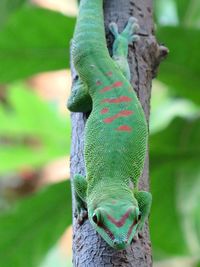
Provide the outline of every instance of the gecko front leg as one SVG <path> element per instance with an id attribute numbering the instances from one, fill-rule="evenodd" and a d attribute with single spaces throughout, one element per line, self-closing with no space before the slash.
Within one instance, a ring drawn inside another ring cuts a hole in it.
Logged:
<path id="1" fill-rule="evenodd" d="M 128 62 L 128 46 L 134 42 L 138 41 L 140 37 L 136 34 L 139 28 L 138 22 L 137 24 L 137 19 L 133 17 L 130 17 L 128 22 L 125 28 L 122 33 L 119 33 L 117 24 L 113 22 L 111 23 L 110 24 L 110 31 L 111 31 L 115 38 L 113 46 L 113 54 L 112 58 L 116 63 L 119 68 L 122 72 L 125 77 L 130 81 L 130 70 Z"/>
<path id="2" fill-rule="evenodd" d="M 137 229 L 138 231 L 142 231 L 146 220 L 148 217 L 149 216 L 152 202 L 152 197 L 151 193 L 144 191 L 136 191 L 135 193 L 134 191 L 134 196 L 136 199 L 137 200 L 140 212 L 139 224 L 138 225 Z"/>
<path id="3" fill-rule="evenodd" d="M 75 194 L 75 210 L 77 219 L 79 224 L 82 224 L 87 217 L 88 216 L 87 209 L 86 201 L 87 183 L 86 178 L 81 175 L 77 174 L 76 174 L 73 179 L 73 187 Z"/>
<path id="4" fill-rule="evenodd" d="M 67 107 L 70 111 L 75 112 L 88 112 L 92 110 L 92 100 L 89 94 L 88 95 L 88 90 L 87 85 L 83 83 L 79 77 L 77 75 L 77 78 L 73 83 L 72 87 L 72 91 L 67 103 Z"/>

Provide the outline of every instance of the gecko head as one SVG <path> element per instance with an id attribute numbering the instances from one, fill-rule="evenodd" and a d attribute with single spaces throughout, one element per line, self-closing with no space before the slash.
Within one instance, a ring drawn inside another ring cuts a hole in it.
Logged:
<path id="1" fill-rule="evenodd" d="M 110 246 L 116 249 L 125 249 L 131 243 L 134 236 L 137 230 L 137 227 L 141 217 L 139 209 L 136 205 L 132 205 L 129 203 L 113 200 L 108 203 L 102 203 L 94 209 L 89 209 L 89 218 L 91 223 L 95 229 L 103 238 Z"/>

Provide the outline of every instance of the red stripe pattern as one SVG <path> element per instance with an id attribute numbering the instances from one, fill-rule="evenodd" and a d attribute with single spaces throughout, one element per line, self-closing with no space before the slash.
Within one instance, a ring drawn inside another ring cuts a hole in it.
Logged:
<path id="1" fill-rule="evenodd" d="M 108 108 L 104 108 L 101 110 L 101 114 L 105 114 L 109 112 L 109 109 Z"/>
<path id="2" fill-rule="evenodd" d="M 117 98 L 107 98 L 102 101 L 104 103 L 117 103 L 128 102 L 132 101 L 132 99 L 126 96 L 121 96 Z"/>
<path id="3" fill-rule="evenodd" d="M 98 81 L 97 79 L 96 84 L 98 86 L 102 85 L 102 83 L 99 79 Z"/>
<path id="4" fill-rule="evenodd" d="M 112 76 L 113 74 L 111 71 L 105 74 L 108 76 Z"/>
<path id="5" fill-rule="evenodd" d="M 119 228 L 123 226 L 125 223 L 131 212 L 131 209 L 130 209 L 118 220 L 117 220 L 111 216 L 109 215 L 107 215 L 108 220 L 112 222 L 114 224 Z"/>
<path id="6" fill-rule="evenodd" d="M 115 130 L 120 131 L 131 132 L 132 130 L 132 128 L 127 125 L 124 125 L 120 126 Z"/>
<path id="7" fill-rule="evenodd" d="M 133 114 L 133 111 L 129 110 L 124 110 L 122 111 L 121 111 L 115 115 L 111 117 L 105 118 L 104 121 L 106 123 L 111 123 L 116 119 L 120 117 L 125 117 L 129 116 Z"/>
<path id="8" fill-rule="evenodd" d="M 114 83 L 110 86 L 107 86 L 103 88 L 100 92 L 101 93 L 103 93 L 111 90 L 115 88 L 121 87 L 123 84 L 121 81 L 118 81 Z"/>
<path id="9" fill-rule="evenodd" d="M 129 239 L 132 233 L 132 231 L 134 227 L 137 223 L 137 221 L 136 219 L 130 227 L 127 235 L 127 241 Z"/>

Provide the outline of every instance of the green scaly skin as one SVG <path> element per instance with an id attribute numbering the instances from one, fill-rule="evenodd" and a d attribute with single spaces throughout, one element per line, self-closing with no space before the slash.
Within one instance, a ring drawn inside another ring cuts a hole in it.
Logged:
<path id="1" fill-rule="evenodd" d="M 131 17 L 124 31 L 119 35 L 116 23 L 111 23 L 110 29 L 115 38 L 113 49 L 113 58 L 110 57 L 106 44 L 103 16 L 103 0 L 81 0 L 79 14 L 74 36 L 72 52 L 74 65 L 79 77 L 73 86 L 72 93 L 68 101 L 68 108 L 75 112 L 91 112 L 86 124 L 85 135 L 85 150 L 86 178 L 78 174 L 74 176 L 73 183 L 76 199 L 76 208 L 79 222 L 82 223 L 87 214 L 92 225 L 110 246 L 117 249 L 125 249 L 131 242 L 137 231 L 142 229 L 150 211 L 151 203 L 151 194 L 144 191 L 138 191 L 138 181 L 143 169 L 147 143 L 148 131 L 145 116 L 140 103 L 130 83 L 130 72 L 127 60 L 128 50 L 128 44 L 138 40 L 136 33 L 138 26 L 135 19 Z"/>

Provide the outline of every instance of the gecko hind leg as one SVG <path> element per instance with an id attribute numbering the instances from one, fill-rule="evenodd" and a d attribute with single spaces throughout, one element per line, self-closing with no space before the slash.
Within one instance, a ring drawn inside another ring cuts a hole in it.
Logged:
<path id="1" fill-rule="evenodd" d="M 152 202 L 152 197 L 151 193 L 144 191 L 136 191 L 135 190 L 134 195 L 138 203 L 139 209 L 141 213 L 141 215 L 140 222 L 139 222 L 137 230 L 140 231 L 142 231 L 146 220 L 148 217 L 149 216 Z"/>
<path id="2" fill-rule="evenodd" d="M 89 94 L 88 95 L 88 90 L 87 85 L 84 84 L 79 77 L 77 77 L 72 86 L 72 91 L 67 103 L 67 107 L 70 111 L 75 112 L 88 112 L 92 110 L 92 100 Z"/>
<path id="3" fill-rule="evenodd" d="M 130 82 L 130 70 L 128 62 L 128 45 L 139 40 L 139 36 L 136 34 L 139 28 L 137 21 L 134 17 L 130 17 L 128 22 L 124 30 L 120 34 L 118 31 L 118 27 L 116 23 L 112 22 L 109 27 L 111 31 L 115 38 L 113 45 L 113 55 L 112 57 L 123 74 Z"/>
<path id="4" fill-rule="evenodd" d="M 88 216 L 87 210 L 86 199 L 87 185 L 87 181 L 85 177 L 81 175 L 77 174 L 76 174 L 73 179 L 72 182 L 75 195 L 75 216 L 77 217 L 78 221 L 79 224 L 81 225 Z"/>

